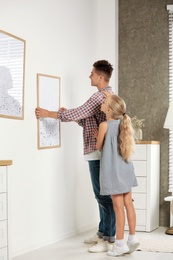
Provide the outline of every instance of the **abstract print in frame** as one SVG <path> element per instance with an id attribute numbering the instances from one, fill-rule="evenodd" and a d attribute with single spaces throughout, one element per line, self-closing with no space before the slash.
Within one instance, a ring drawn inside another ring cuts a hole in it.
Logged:
<path id="1" fill-rule="evenodd" d="M 37 76 L 37 107 L 40 107 L 46 109 L 50 111 L 58 111 L 58 110 L 60 106 L 60 87 L 61 81 L 60 77 L 52 76 L 38 73 Z M 56 148 L 61 146 L 60 125 L 60 120 L 51 118 L 41 118 L 37 120 L 38 122 L 38 149 L 41 149 Z"/>
<path id="2" fill-rule="evenodd" d="M 24 82 L 25 60 L 25 49 L 26 41 L 18 37 L 4 31 L 0 30 L 0 117 L 16 119 L 24 119 Z"/>

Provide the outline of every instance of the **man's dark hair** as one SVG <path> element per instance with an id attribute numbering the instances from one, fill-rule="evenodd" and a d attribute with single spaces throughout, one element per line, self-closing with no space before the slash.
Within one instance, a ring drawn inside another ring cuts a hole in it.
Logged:
<path id="1" fill-rule="evenodd" d="M 112 66 L 108 61 L 104 60 L 100 60 L 96 62 L 93 65 L 93 66 L 98 74 L 101 73 L 103 73 L 105 77 L 105 80 L 109 81 L 110 78 L 112 74 L 113 68 Z"/>

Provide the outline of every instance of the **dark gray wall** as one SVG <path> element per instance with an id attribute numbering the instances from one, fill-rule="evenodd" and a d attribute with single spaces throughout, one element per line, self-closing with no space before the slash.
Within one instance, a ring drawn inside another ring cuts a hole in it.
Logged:
<path id="1" fill-rule="evenodd" d="M 126 101 L 127 107 L 127 113 L 132 117 L 136 115 L 137 117 L 145 119 L 145 127 L 143 130 L 143 140 L 156 140 L 161 142 L 160 179 L 160 226 L 169 226 L 169 202 L 164 202 L 164 197 L 171 195 L 168 192 L 168 130 L 163 129 L 164 122 L 168 106 L 168 20 L 168 14 L 166 10 L 166 4 L 173 4 L 173 1 L 163 0 L 119 0 L 119 95 Z"/>

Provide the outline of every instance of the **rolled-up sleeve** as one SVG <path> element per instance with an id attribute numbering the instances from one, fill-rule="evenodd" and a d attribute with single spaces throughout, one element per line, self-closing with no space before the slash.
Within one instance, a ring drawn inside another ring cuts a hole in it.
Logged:
<path id="1" fill-rule="evenodd" d="M 103 94 L 100 92 L 96 92 L 82 105 L 76 108 L 72 109 L 68 109 L 64 111 L 60 111 L 59 109 L 58 113 L 59 119 L 63 122 L 67 122 L 79 120 L 79 124 L 81 125 L 82 123 L 81 119 L 87 118 L 92 116 L 100 111 L 100 105 L 102 102 L 103 98 Z"/>

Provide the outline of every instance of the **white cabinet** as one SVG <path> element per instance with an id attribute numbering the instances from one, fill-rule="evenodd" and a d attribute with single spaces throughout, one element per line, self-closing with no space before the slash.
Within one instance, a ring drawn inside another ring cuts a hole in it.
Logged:
<path id="1" fill-rule="evenodd" d="M 132 196 L 134 201 L 134 205 L 136 213 L 136 231 L 144 231 L 149 232 L 159 227 L 159 207 L 160 173 L 160 143 L 156 141 L 142 141 L 135 145 L 135 150 L 132 158 L 138 183 L 138 186 L 133 188 L 132 192 Z M 126 219 L 125 230 L 128 230 L 127 220 Z"/>
<path id="2" fill-rule="evenodd" d="M 8 199 L 7 180 L 7 167 L 12 164 L 12 161 L 5 161 L 0 160 L 0 260 L 10 260 L 9 256 L 9 252 L 8 233 L 8 204 L 7 197 Z"/>

